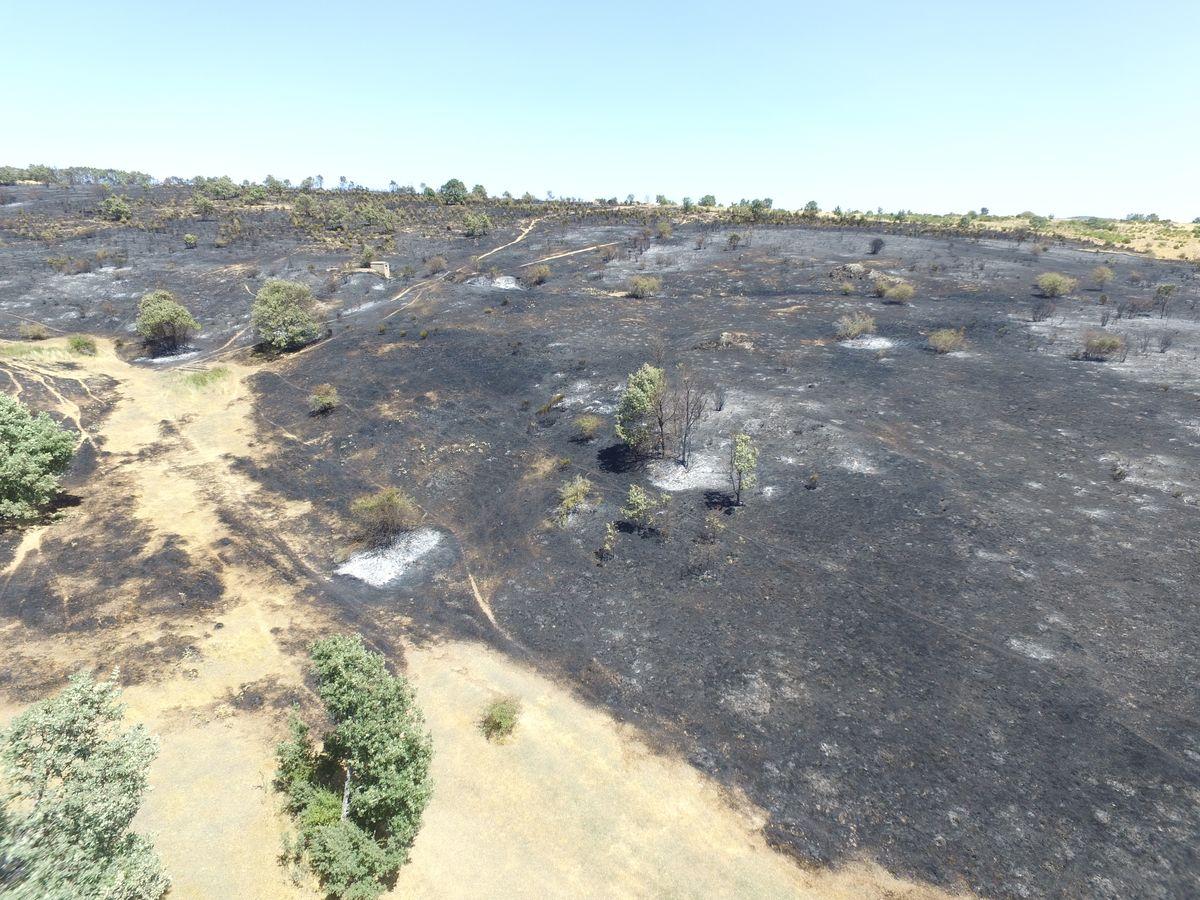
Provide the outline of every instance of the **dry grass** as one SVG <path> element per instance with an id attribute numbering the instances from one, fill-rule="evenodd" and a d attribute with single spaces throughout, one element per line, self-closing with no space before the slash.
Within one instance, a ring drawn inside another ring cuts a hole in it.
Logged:
<path id="1" fill-rule="evenodd" d="M 855 312 L 847 316 L 843 316 L 836 320 L 836 335 L 839 340 L 850 340 L 865 334 L 875 333 L 876 323 L 874 318 L 868 314 L 860 312 Z"/>
<path id="2" fill-rule="evenodd" d="M 935 330 L 928 335 L 927 343 L 929 348 L 938 354 L 944 354 L 960 350 L 966 345 L 964 329 L 953 329 L 945 328 Z"/>

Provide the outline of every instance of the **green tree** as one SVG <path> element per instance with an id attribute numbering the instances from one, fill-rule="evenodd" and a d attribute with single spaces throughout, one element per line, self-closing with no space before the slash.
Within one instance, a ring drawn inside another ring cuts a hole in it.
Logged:
<path id="1" fill-rule="evenodd" d="M 320 334 L 320 326 L 312 314 L 314 299 L 310 289 L 304 284 L 276 279 L 267 282 L 258 292 L 252 306 L 252 323 L 262 343 L 275 350 L 281 352 L 298 348 L 317 339 Z"/>
<path id="2" fill-rule="evenodd" d="M 359 636 L 335 636 L 315 641 L 310 652 L 317 689 L 332 725 L 317 751 L 304 724 L 293 717 L 290 738 L 278 746 L 277 786 L 285 792 L 299 832 L 298 848 L 331 897 L 364 900 L 377 897 L 407 858 L 431 794 L 430 765 L 433 744 L 406 678 L 388 673 L 382 655 L 367 650 Z"/>
<path id="3" fill-rule="evenodd" d="M 491 231 L 492 223 L 489 216 L 485 213 L 478 213 L 467 211 L 464 216 L 464 226 L 465 234 L 470 237 L 478 237 L 486 235 Z"/>
<path id="4" fill-rule="evenodd" d="M 0 394 L 0 519 L 27 519 L 36 516 L 39 508 L 49 502 L 57 492 L 60 479 L 69 466 L 75 446 L 74 434 L 58 425 L 45 412 L 35 415 L 16 398 L 6 394 Z"/>
<path id="5" fill-rule="evenodd" d="M 663 369 L 655 367 L 647 363 L 630 375 L 617 407 L 615 430 L 618 437 L 638 452 L 645 452 L 658 437 L 656 411 L 665 395 L 666 381 Z"/>
<path id="6" fill-rule="evenodd" d="M 730 453 L 730 476 L 734 491 L 736 504 L 741 506 L 743 491 L 753 487 L 757 480 L 758 450 L 754 446 L 749 435 L 738 431 L 732 437 Z"/>
<path id="7" fill-rule="evenodd" d="M 155 290 L 144 295 L 139 302 L 137 319 L 135 329 L 154 353 L 170 353 L 185 345 L 190 335 L 199 329 L 199 324 L 186 308 L 177 302 L 173 294 L 165 290 Z"/>
<path id="8" fill-rule="evenodd" d="M 129 830 L 147 789 L 147 769 L 157 753 L 157 743 L 140 724 L 125 730 L 116 677 L 98 683 L 89 674 L 71 677 L 68 687 L 53 697 L 35 704 L 17 717 L 0 740 L 1 783 L 6 787 L 0 814 L 0 882 L 5 896 L 20 900 L 69 900 L 82 897 L 112 900 L 158 900 L 170 887 L 150 840 Z"/>
<path id="9" fill-rule="evenodd" d="M 488 194 L 486 188 L 481 184 L 475 184 L 471 190 L 470 195 L 470 200 L 477 202 L 482 202 L 488 200 Z"/>
<path id="10" fill-rule="evenodd" d="M 115 194 L 102 200 L 99 206 L 101 217 L 107 220 L 117 222 L 128 222 L 132 216 L 132 209 L 127 198 Z"/>
<path id="11" fill-rule="evenodd" d="M 717 205 L 715 196 L 711 194 L 706 194 L 699 199 L 698 205 L 702 207 L 714 207 Z"/>
<path id="12" fill-rule="evenodd" d="M 460 180 L 456 178 L 452 178 L 439 188 L 437 193 L 444 204 L 451 205 L 464 204 L 468 198 L 468 192 L 464 183 Z"/>

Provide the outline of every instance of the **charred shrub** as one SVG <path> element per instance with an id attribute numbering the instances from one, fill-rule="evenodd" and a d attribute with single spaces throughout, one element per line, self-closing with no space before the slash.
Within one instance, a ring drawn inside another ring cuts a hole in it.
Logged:
<path id="1" fill-rule="evenodd" d="M 550 267 L 544 264 L 540 264 L 530 268 L 525 275 L 524 280 L 527 285 L 531 286 L 535 286 L 543 284 L 550 278 L 551 272 Z"/>
<path id="2" fill-rule="evenodd" d="M 336 387 L 327 383 L 316 386 L 309 398 L 310 415 L 319 416 L 327 414 L 335 410 L 341 401 Z"/>
<path id="3" fill-rule="evenodd" d="M 869 247 L 869 251 L 870 255 L 878 255 L 886 244 L 882 238 L 876 237 L 871 240 Z"/>

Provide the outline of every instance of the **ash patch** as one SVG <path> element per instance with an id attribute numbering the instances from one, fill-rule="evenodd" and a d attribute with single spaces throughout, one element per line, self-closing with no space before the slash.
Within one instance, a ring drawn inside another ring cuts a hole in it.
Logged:
<path id="1" fill-rule="evenodd" d="M 435 529 L 423 528 L 402 535 L 387 547 L 355 554 L 335 570 L 336 574 L 351 577 L 374 587 L 383 587 L 398 581 L 417 566 L 423 559 L 441 544 L 443 535 Z"/>

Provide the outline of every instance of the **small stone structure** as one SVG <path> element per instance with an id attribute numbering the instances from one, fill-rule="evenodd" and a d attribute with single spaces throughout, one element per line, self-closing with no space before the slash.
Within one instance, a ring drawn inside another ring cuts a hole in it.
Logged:
<path id="1" fill-rule="evenodd" d="M 390 266 L 388 262 L 384 261 L 371 261 L 369 265 L 370 271 L 377 273 L 386 279 L 390 279 Z"/>

